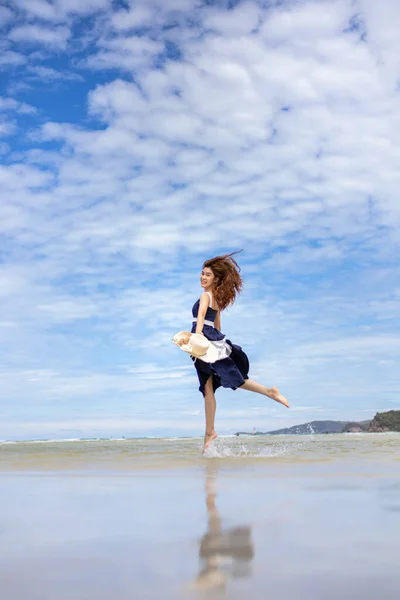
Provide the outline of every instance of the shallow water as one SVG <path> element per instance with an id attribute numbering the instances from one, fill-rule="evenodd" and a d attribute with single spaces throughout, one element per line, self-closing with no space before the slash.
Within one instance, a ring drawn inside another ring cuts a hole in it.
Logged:
<path id="1" fill-rule="evenodd" d="M 391 434 L 313 436 L 307 437 L 221 438 L 203 458 L 200 453 L 201 440 L 142 440 L 7 444 L 0 446 L 0 597 L 7 599 L 110 600 L 220 598 L 234 599 L 278 597 L 282 600 L 339 599 L 398 600 L 400 592 L 400 436 Z"/>
<path id="2" fill-rule="evenodd" d="M 263 461 L 272 468 L 276 465 L 296 465 L 309 462 L 338 462 L 349 459 L 400 462 L 400 434 L 389 434 L 352 434 L 292 436 L 228 436 L 218 438 L 207 451 L 204 458 L 201 454 L 202 438 L 154 438 L 132 439 L 41 441 L 25 442 L 0 442 L 0 470 L 37 469 L 41 470 L 54 469 L 136 469 L 190 467 L 203 465 L 205 458 L 225 459 L 226 463 L 238 464 L 247 461 L 256 463 Z"/>

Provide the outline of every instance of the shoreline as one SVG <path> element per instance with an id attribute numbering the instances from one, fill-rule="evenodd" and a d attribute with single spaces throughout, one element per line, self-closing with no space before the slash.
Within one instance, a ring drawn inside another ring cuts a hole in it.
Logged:
<path id="1" fill-rule="evenodd" d="M 204 435 L 196 435 L 194 436 L 170 436 L 110 437 L 93 437 L 71 438 L 43 438 L 21 439 L 12 440 L 8 439 L 0 439 L 0 445 L 25 444 L 46 444 L 79 443 L 116 442 L 147 441 L 156 440 L 169 441 L 175 441 L 196 440 L 203 441 Z M 241 437 L 248 438 L 254 438 L 269 437 L 278 438 L 282 437 L 287 438 L 292 438 L 296 436 L 304 438 L 309 437 L 342 436 L 355 436 L 367 434 L 370 435 L 400 435 L 400 431 L 391 431 L 359 431 L 331 432 L 283 433 L 275 433 L 271 432 L 259 433 L 242 432 L 229 434 L 219 434 L 217 439 L 233 439 Z"/>

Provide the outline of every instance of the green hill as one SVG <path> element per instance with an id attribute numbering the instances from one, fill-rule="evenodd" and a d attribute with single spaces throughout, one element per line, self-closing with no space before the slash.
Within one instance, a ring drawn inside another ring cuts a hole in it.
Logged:
<path id="1" fill-rule="evenodd" d="M 400 432 L 400 410 L 392 410 L 390 411 L 381 413 L 377 413 L 373 420 L 371 422 L 368 431 L 371 432 L 382 432 L 389 431 Z"/>

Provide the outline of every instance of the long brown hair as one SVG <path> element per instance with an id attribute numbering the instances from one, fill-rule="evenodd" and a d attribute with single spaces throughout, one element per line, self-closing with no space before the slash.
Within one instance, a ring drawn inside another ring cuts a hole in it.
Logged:
<path id="1" fill-rule="evenodd" d="M 243 281 L 240 272 L 240 268 L 236 261 L 232 256 L 243 251 L 241 250 L 228 254 L 219 256 L 206 260 L 203 264 L 203 268 L 210 268 L 215 276 L 213 287 L 214 296 L 218 306 L 221 311 L 234 303 L 238 294 L 242 291 L 243 285 Z"/>

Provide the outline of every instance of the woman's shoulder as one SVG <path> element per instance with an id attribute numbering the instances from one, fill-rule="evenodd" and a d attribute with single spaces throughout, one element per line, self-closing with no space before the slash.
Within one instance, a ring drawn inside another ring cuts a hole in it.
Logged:
<path id="1" fill-rule="evenodd" d="M 211 302 L 211 299 L 212 295 L 208 292 L 202 292 L 200 295 L 200 299 L 204 298 L 208 298 Z"/>
<path id="2" fill-rule="evenodd" d="M 215 300 L 210 292 L 204 292 L 200 294 L 199 303 L 203 297 L 206 300 L 208 300 L 208 309 L 210 309 L 216 312 L 220 311 L 219 310 L 218 308 L 212 308 L 212 304 L 216 305 Z"/>

